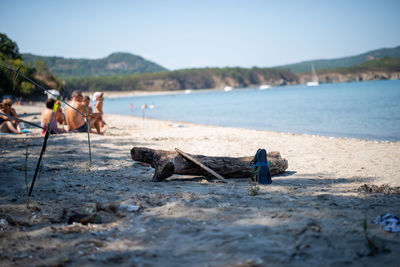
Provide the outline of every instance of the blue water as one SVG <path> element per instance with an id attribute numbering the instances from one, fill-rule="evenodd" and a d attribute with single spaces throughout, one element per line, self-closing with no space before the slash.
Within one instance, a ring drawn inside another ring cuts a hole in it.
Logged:
<path id="1" fill-rule="evenodd" d="M 218 91 L 197 92 L 193 91 L 189 94 L 177 94 L 129 97 L 125 98 L 105 99 L 103 112 L 124 115 L 142 116 L 141 104 L 155 104 L 155 109 L 145 109 L 145 117 L 176 121 L 215 125 L 285 132 L 313 134 L 338 137 L 348 137 L 377 140 L 400 141 L 400 80 L 393 81 L 377 81 L 353 83 L 323 84 L 316 87 L 309 87 L 300 85 L 276 87 L 262 91 L 255 88 L 244 88 L 228 92 Z M 128 108 L 130 104 L 134 105 L 133 109 Z"/>

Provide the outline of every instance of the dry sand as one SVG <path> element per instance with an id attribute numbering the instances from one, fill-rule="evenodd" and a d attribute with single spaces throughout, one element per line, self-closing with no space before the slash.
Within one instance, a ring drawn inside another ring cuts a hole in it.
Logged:
<path id="1" fill-rule="evenodd" d="M 87 134 L 69 134 L 50 136 L 39 179 L 26 209 L 25 166 L 30 184 L 44 138 L 36 128 L 30 134 L 0 136 L 1 165 L 0 180 L 0 265 L 59 266 L 106 266 L 111 265 L 134 266 L 328 266 L 381 266 L 388 263 L 399 267 L 400 233 L 389 233 L 369 221 L 386 212 L 400 216 L 399 188 L 400 184 L 400 143 L 314 136 L 198 125 L 114 115 L 105 115 L 110 128 L 105 136 L 91 135 L 92 153 L 92 166 L 88 165 Z M 290 164 L 285 174 L 273 177 L 273 185 L 261 186 L 258 195 L 250 197 L 247 179 L 231 179 L 227 185 L 210 178 L 174 175 L 165 182 L 152 183 L 153 168 L 130 160 L 130 149 L 134 146 L 143 146 L 156 149 L 172 150 L 176 147 L 193 154 L 228 156 L 252 156 L 258 148 L 280 151 Z M 17 113 L 24 114 L 23 119 L 38 123 L 42 105 L 30 106 L 16 106 Z M 91 214 L 97 223 L 86 225 L 78 223 L 67 225 L 68 218 L 75 214 Z M 376 247 L 375 251 L 369 247 L 362 225 L 366 218 L 368 237 Z M 370 193 L 358 190 L 363 184 L 384 190 Z M 29 155 L 25 165 L 27 147 Z"/>

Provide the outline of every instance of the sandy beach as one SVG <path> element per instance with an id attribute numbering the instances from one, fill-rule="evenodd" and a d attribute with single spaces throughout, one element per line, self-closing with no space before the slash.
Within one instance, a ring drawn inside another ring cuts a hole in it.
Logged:
<path id="1" fill-rule="evenodd" d="M 107 266 L 111 265 L 134 266 L 371 266 L 390 264 L 398 267 L 400 250 L 400 233 L 390 233 L 370 221 L 387 212 L 400 217 L 400 142 L 386 142 L 304 135 L 202 125 L 106 114 L 105 119 L 110 128 L 104 136 L 91 134 L 92 165 L 89 165 L 87 134 L 70 133 L 50 136 L 40 173 L 27 209 L 26 177 L 30 185 L 43 142 L 39 129 L 32 129 L 30 134 L 0 136 L 1 165 L 0 180 L 0 266 Z M 259 147 L 278 152 L 288 161 L 289 167 L 285 173 L 273 177 L 273 184 L 266 186 L 260 185 L 259 195 L 251 196 L 247 179 L 229 179 L 228 185 L 210 177 L 174 175 L 163 182 L 156 183 L 151 181 L 154 171 L 149 165 L 131 161 L 130 150 L 135 146 L 166 150 L 180 149 L 188 153 L 212 156 L 253 156 Z M 39 124 L 42 104 L 14 107 L 22 119 Z M 76 214 L 90 215 L 93 220 L 87 225 L 79 223 L 67 224 L 68 220 Z M 366 233 L 363 228 L 365 219 L 367 223 Z"/>

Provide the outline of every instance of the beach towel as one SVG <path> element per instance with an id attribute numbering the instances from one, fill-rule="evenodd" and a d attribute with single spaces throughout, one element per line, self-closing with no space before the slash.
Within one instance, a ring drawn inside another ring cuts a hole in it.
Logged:
<path id="1" fill-rule="evenodd" d="M 372 219 L 372 223 L 376 224 L 380 224 L 382 228 L 386 231 L 391 232 L 400 232 L 400 219 L 394 215 L 389 213 L 388 213 L 379 216 L 373 220 Z"/>

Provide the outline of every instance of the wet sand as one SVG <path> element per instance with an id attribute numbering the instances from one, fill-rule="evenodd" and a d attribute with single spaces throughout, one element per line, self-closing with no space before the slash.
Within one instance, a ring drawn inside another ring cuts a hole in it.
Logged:
<path id="1" fill-rule="evenodd" d="M 373 266 L 387 264 L 397 264 L 400 251 L 400 234 L 387 232 L 370 221 L 383 213 L 390 213 L 400 216 L 400 143 L 358 140 L 209 126 L 114 115 L 104 115 L 111 129 L 103 136 L 91 134 L 92 162 L 90 166 L 86 134 L 64 134 L 50 137 L 38 180 L 27 208 L 25 176 L 31 182 L 44 137 L 34 128 L 29 135 L 0 135 L 1 166 L 0 181 L 0 265 L 48 265 L 101 266 L 115 265 L 130 266 L 319 266 Z M 150 166 L 130 160 L 130 149 L 135 146 L 143 146 L 155 149 L 172 150 L 177 147 L 188 153 L 215 156 L 251 156 L 260 148 L 278 151 L 288 160 L 289 168 L 285 173 L 274 177 L 272 185 L 260 186 L 259 195 L 250 196 L 247 179 L 230 179 L 226 185 L 213 178 L 175 175 L 164 182 L 150 182 L 154 171 Z M 14 106 L 23 119 L 39 123 L 41 106 Z M 96 219 L 86 226 L 80 223 L 67 224 L 68 219 L 75 214 L 87 214 Z M 369 247 L 362 224 L 367 220 L 367 235 L 376 248 Z M 359 188 L 377 188 L 382 190 L 367 192 Z"/>

